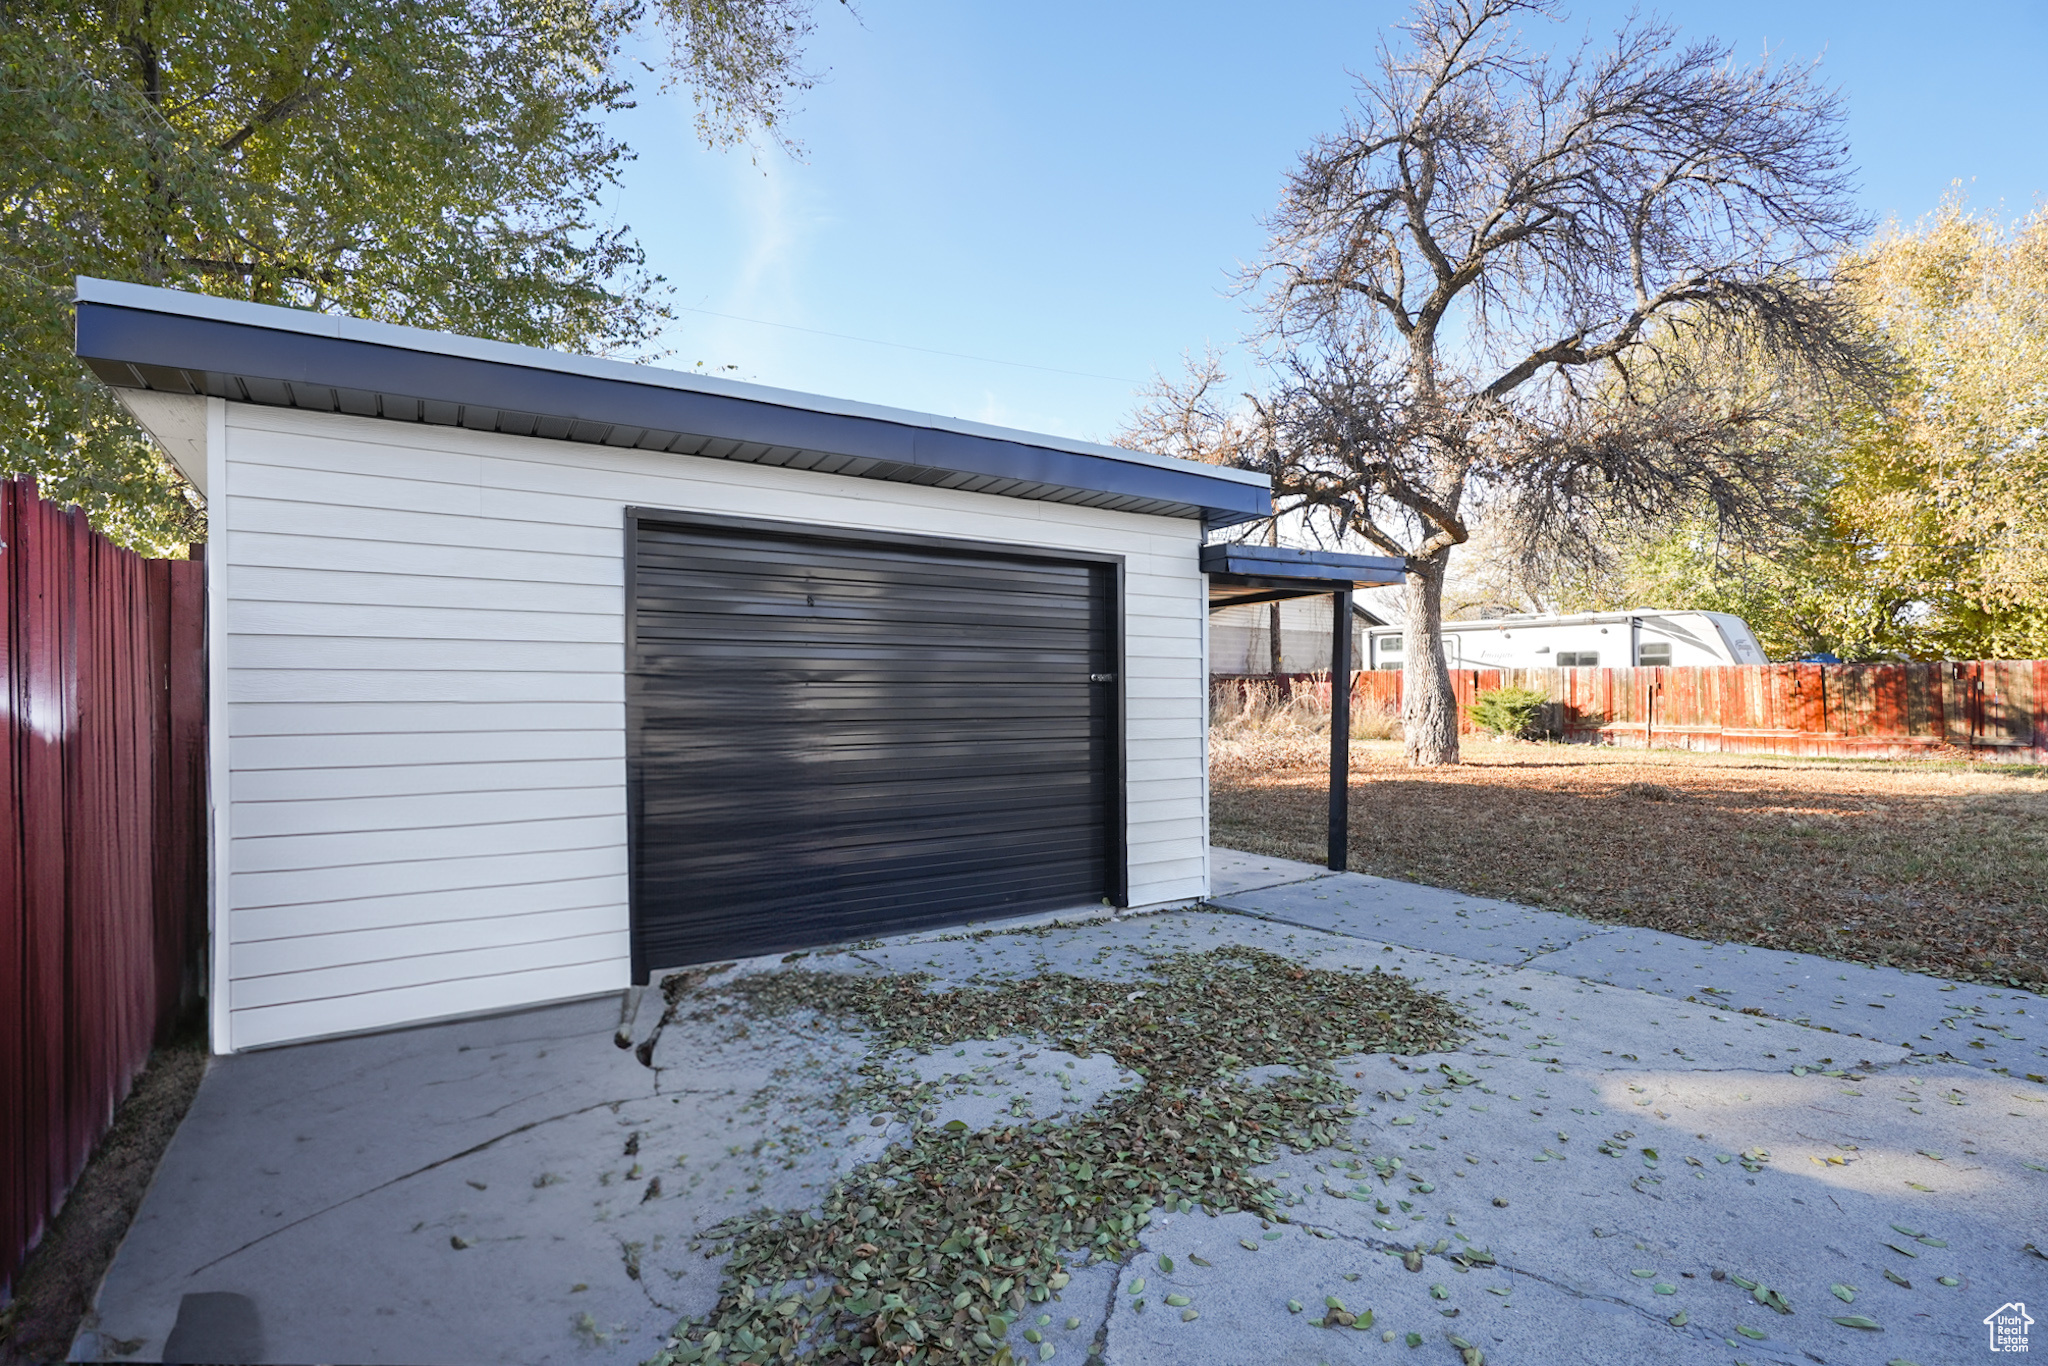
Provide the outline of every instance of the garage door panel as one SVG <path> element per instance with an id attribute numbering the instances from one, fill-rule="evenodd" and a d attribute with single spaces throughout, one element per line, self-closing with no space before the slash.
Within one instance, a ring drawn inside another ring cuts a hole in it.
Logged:
<path id="1" fill-rule="evenodd" d="M 914 880 L 903 862 L 882 857 L 865 863 L 811 861 L 786 867 L 773 887 L 764 888 L 751 904 L 762 917 L 736 953 L 769 953 L 810 944 L 842 942 L 876 933 L 875 916 L 886 916 L 891 924 L 953 925 L 972 917 L 1023 909 L 1056 909 L 1079 905 L 1057 871 L 1043 866 L 1018 868 L 1014 850 L 997 845 L 943 852 L 937 861 L 918 863 Z M 654 931 L 676 946 L 702 944 L 702 937 L 690 928 L 691 902 L 675 907 L 686 914 L 654 917 Z M 693 955 L 677 957 L 673 948 L 662 959 L 664 967 L 702 961 L 701 947 Z M 967 908 L 934 922 L 930 907 L 962 904 Z"/>
<path id="2" fill-rule="evenodd" d="M 814 744 L 831 742 L 835 747 L 875 744 L 904 748 L 894 735 L 906 722 L 917 721 L 928 727 L 929 745 L 956 743 L 969 738 L 983 744 L 1001 737 L 978 725 L 987 703 L 946 697 L 926 704 L 879 705 L 866 698 L 837 698 L 812 695 L 800 698 L 788 707 L 776 707 L 750 697 L 725 703 L 710 701 L 695 707 L 666 707 L 649 718 L 646 733 L 651 743 L 705 744 L 691 731 L 720 718 L 741 725 L 772 723 L 810 732 L 806 737 Z M 1039 741 L 1089 735 L 1093 720 L 1085 700 L 1016 695 L 1008 717 L 1015 735 Z"/>
<path id="3" fill-rule="evenodd" d="M 905 649 L 918 648 L 936 651 L 936 661 L 967 663 L 986 650 L 1029 656 L 1084 657 L 1089 643 L 1085 633 L 1033 630 L 1028 623 L 1009 628 L 984 623 L 968 624 L 928 619 L 912 626 L 897 623 L 806 620 L 794 612 L 785 618 L 696 616 L 683 628 L 664 634 L 660 629 L 641 632 L 650 664 L 676 658 L 699 660 L 697 668 L 714 669 L 723 661 L 738 669 L 769 651 L 787 667 L 802 669 L 814 658 L 835 661 L 849 659 L 900 660 Z M 691 647 L 712 633 L 716 647 L 699 656 Z"/>
<path id="4" fill-rule="evenodd" d="M 1094 721 L 1084 702 L 1000 694 L 992 688 L 971 703 L 952 698 L 943 706 L 884 706 L 806 697 L 782 707 L 761 698 L 735 704 L 663 709 L 648 718 L 644 732 L 647 744 L 676 750 L 738 742 L 758 750 L 754 736 L 763 731 L 778 732 L 776 742 L 789 753 L 807 755 L 844 747 L 881 745 L 909 760 L 953 743 L 995 744 L 1013 740 L 1055 743 L 1091 734 Z M 899 734 L 910 726 L 929 727 L 922 742 L 903 741 Z M 1004 713 L 996 722 L 982 720 L 987 708 L 1001 707 Z"/>
<path id="5" fill-rule="evenodd" d="M 636 575 L 640 587 L 650 595 L 649 608 L 664 617 L 710 614 L 752 618 L 791 615 L 800 611 L 824 614 L 822 619 L 864 619 L 871 615 L 893 620 L 918 619 L 926 612 L 941 618 L 975 620 L 991 595 L 997 595 L 1024 620 L 1048 626 L 1071 625 L 1070 598 L 1079 590 L 1072 584 L 1051 584 L 1021 594 L 993 584 L 970 588 L 909 578 L 853 586 L 813 580 L 792 580 L 768 590 L 739 575 L 706 582 L 678 570 Z M 678 590 L 688 591 L 688 598 L 673 597 Z M 914 601 L 905 599 L 906 590 L 916 594 Z"/>
<path id="6" fill-rule="evenodd" d="M 876 799 L 898 796 L 888 788 L 916 788 L 935 795 L 964 785 L 970 789 L 992 778 L 1039 777 L 1049 784 L 1060 774 L 1068 774 L 1086 762 L 1055 749 L 1050 751 L 1019 743 L 979 756 L 970 752 L 956 756 L 929 756 L 910 765 L 898 756 L 804 756 L 788 764 L 782 792 L 773 799 L 778 803 L 802 801 L 808 793 L 828 793 L 839 788 L 878 788 L 855 796 Z M 731 764 L 752 764 L 758 757 L 735 740 L 722 751 Z M 688 757 L 693 764 L 721 758 L 721 752 L 694 748 Z M 1034 796 L 1034 805 L 1045 805 L 1060 789 L 1048 786 Z M 733 792 L 729 784 L 706 783 L 701 791 Z M 672 784 L 667 791 L 690 791 L 688 784 Z M 651 792 L 648 801 L 660 801 Z"/>
<path id="7" fill-rule="evenodd" d="M 634 535 L 628 698 L 634 805 L 635 971 L 813 945 L 994 914 L 1090 903 L 1111 892 L 1115 818 L 1115 691 L 1099 678 L 1117 667 L 1112 567 L 972 548 L 862 544 L 834 535 L 659 523 L 647 515 Z"/>
<path id="8" fill-rule="evenodd" d="M 1018 648 L 1087 649 L 1087 632 L 1074 623 L 1044 615 L 1020 614 L 1013 620 L 993 624 L 986 619 L 987 598 L 946 610 L 918 611 L 902 606 L 887 612 L 861 604 L 840 604 L 820 598 L 812 605 L 799 596 L 793 603 L 760 610 L 723 612 L 709 610 L 713 604 L 699 602 L 689 611 L 647 611 L 644 605 L 663 588 L 641 584 L 641 636 L 651 644 L 664 639 L 700 640 L 708 621 L 719 622 L 719 639 L 758 643 L 771 638 L 781 650 L 789 639 L 852 643 L 892 641 L 906 634 L 913 638 L 932 638 L 962 631 L 978 639 L 1015 642 Z"/>
<path id="9" fill-rule="evenodd" d="M 942 581 L 890 579 L 878 575 L 872 582 L 852 583 L 806 577 L 771 584 L 743 575 L 697 576 L 677 567 L 640 572 L 639 583 L 655 595 L 651 608 L 662 616 L 713 613 L 747 616 L 776 615 L 802 606 L 831 613 L 856 609 L 898 619 L 916 615 L 898 601 L 903 584 L 915 583 L 920 600 L 936 614 L 973 619 L 991 593 L 999 593 L 1022 619 L 1049 625 L 1071 624 L 1070 599 L 1076 588 L 1071 580 L 1024 586 L 999 579 L 972 586 Z M 661 598 L 675 588 L 687 588 L 689 600 L 669 603 Z"/>
<path id="10" fill-rule="evenodd" d="M 786 738 L 770 737 L 790 753 L 810 753 L 828 744 L 882 744 L 910 759 L 935 747 L 960 742 L 958 732 L 965 731 L 977 743 L 1055 739 L 1064 735 L 1086 735 L 1094 721 L 1086 699 L 1044 698 L 989 688 L 973 699 L 949 698 L 943 706 L 893 705 L 803 696 L 781 706 L 772 698 L 686 708 L 664 708 L 648 716 L 645 733 L 649 743 L 684 748 L 733 741 L 759 748 L 752 736 L 768 730 Z M 903 730 L 930 725 L 922 740 L 902 739 Z M 735 735 L 743 726 L 752 733 L 746 740 Z M 994 708 L 1002 713 L 991 721 L 983 718 Z"/>
<path id="11" fill-rule="evenodd" d="M 955 559 L 941 566 L 919 551 L 891 552 L 885 550 L 840 548 L 814 538 L 801 561 L 763 561 L 754 554 L 761 542 L 751 535 L 686 543 L 664 539 L 662 531 L 642 527 L 639 564 L 648 575 L 674 574 L 713 591 L 721 589 L 747 600 L 761 601 L 814 585 L 879 595 L 906 583 L 925 586 L 947 596 L 994 592 L 1025 601 L 1035 594 L 1063 598 L 1087 584 L 1091 567 L 1038 560 L 985 560 L 974 564 Z"/>
<path id="12" fill-rule="evenodd" d="M 826 623 L 876 620 L 900 623 L 933 620 L 981 622 L 992 589 L 946 593 L 926 584 L 898 585 L 887 592 L 836 593 L 827 585 L 797 583 L 773 597 L 741 592 L 742 584 L 708 586 L 690 583 L 687 576 L 640 576 L 639 585 L 647 600 L 652 625 L 710 615 L 747 620 L 815 619 Z M 1086 623 L 1073 623 L 1067 594 L 1033 594 L 1020 597 L 1004 594 L 1003 600 L 1023 623 L 1044 629 L 1080 630 Z M 913 603 L 901 599 L 905 588 L 914 588 L 918 599 Z M 665 596 L 679 590 L 689 592 L 687 600 L 675 601 Z"/>
<path id="13" fill-rule="evenodd" d="M 727 843 L 742 841 L 789 848 L 790 840 L 777 838 L 777 832 L 800 826 L 799 847 L 806 850 L 846 841 L 869 842 L 883 838 L 911 840 L 927 832 L 952 832 L 972 825 L 1020 831 L 1071 829 L 1071 818 L 1064 805 L 1089 799 L 1095 788 L 1084 774 L 1068 779 L 1043 772 L 996 776 L 984 784 L 949 783 L 935 789 L 885 782 L 841 786 L 787 802 L 766 821 L 744 806 L 738 814 L 731 799 L 707 794 L 664 796 L 644 801 L 649 817 L 689 819 L 693 834 Z M 1054 804 L 1032 813 L 1017 810 L 1013 789 L 1025 781 Z"/>
<path id="14" fill-rule="evenodd" d="M 744 819 L 759 823 L 769 811 L 799 813 L 806 819 L 825 819 L 836 811 L 845 811 L 847 819 L 883 819 L 885 814 L 868 809 L 878 802 L 938 807 L 987 797 L 1001 803 L 1006 789 L 1028 781 L 1040 798 L 1084 799 L 1099 787 L 1100 778 L 1078 762 L 1064 765 L 1056 758 L 1014 756 L 982 767 L 965 758 L 944 769 L 919 770 L 915 776 L 883 764 L 837 766 L 813 782 L 787 784 L 782 791 L 753 793 L 733 785 L 667 785 L 643 794 L 643 805 L 650 814 L 680 814 L 715 806 L 720 799 L 746 813 Z M 1007 804 L 1017 807 L 1013 793 Z"/>
<path id="15" fill-rule="evenodd" d="M 636 907 L 648 967 L 672 967 L 724 956 L 776 952 L 917 928 L 955 924 L 967 918 L 1078 906 L 1091 899 L 1074 891 L 1069 878 L 1043 858 L 1041 845 L 1009 842 L 997 831 L 970 844 L 873 850 L 868 858 L 851 858 L 838 849 L 818 857 L 778 862 L 774 883 L 753 890 L 745 918 L 725 922 L 710 954 L 699 921 L 706 908 L 701 899 L 679 896 L 666 902 L 644 893 L 645 905 Z M 760 865 L 752 858 L 732 854 L 688 871 L 695 877 L 743 879 Z M 1079 844 L 1059 852 L 1082 858 L 1088 850 Z"/>
<path id="16" fill-rule="evenodd" d="M 1024 828 L 991 812 L 955 816 L 942 824 L 901 820 L 879 822 L 871 827 L 820 831 L 795 851 L 784 841 L 776 841 L 743 829 L 719 832 L 730 836 L 697 851 L 673 850 L 647 859 L 649 870 L 689 870 L 698 875 L 740 879 L 749 878 L 764 854 L 773 857 L 772 874 L 757 891 L 779 891 L 793 875 L 827 875 L 846 885 L 887 882 L 908 899 L 919 883 L 962 867 L 1008 867 L 1021 858 L 1050 859 L 1090 855 L 1101 843 L 1084 833 L 1042 822 Z"/>
<path id="17" fill-rule="evenodd" d="M 956 923 L 969 919 L 1079 906 L 1056 872 L 1021 870 L 992 856 L 960 859 L 940 872 L 930 872 L 916 890 L 921 896 L 906 896 L 901 877 L 893 873 L 864 881 L 838 869 L 792 869 L 778 887 L 768 891 L 754 903 L 759 920 L 744 952 L 765 954 Z M 650 968 L 659 969 L 706 961 L 701 938 L 686 931 L 686 917 L 655 916 L 641 947 Z M 967 907 L 935 921 L 928 908 L 935 905 Z M 832 908 L 829 915 L 819 913 L 822 905 Z"/>

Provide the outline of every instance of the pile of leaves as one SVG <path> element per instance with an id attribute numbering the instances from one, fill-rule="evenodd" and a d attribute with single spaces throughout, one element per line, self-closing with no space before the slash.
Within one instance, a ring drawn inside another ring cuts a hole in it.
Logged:
<path id="1" fill-rule="evenodd" d="M 926 1123 L 925 1088 L 906 1081 L 873 1093 L 912 1122 L 910 1140 L 842 1178 L 818 1209 L 760 1214 L 717 1229 L 709 1255 L 728 1254 L 719 1305 L 704 1319 L 682 1323 L 656 1363 L 825 1362 L 1008 1363 L 1004 1338 L 1019 1314 L 1065 1287 L 1074 1262 L 1127 1256 L 1158 1210 L 1205 1208 L 1277 1217 L 1274 1186 L 1250 1173 L 1285 1145 L 1307 1151 L 1345 1138 L 1354 1096 L 1326 1064 L 1364 1051 L 1425 1052 L 1449 1046 L 1467 1026 L 1450 1004 L 1389 973 L 1311 969 L 1259 950 L 1234 946 L 1156 959 L 1147 978 L 1117 981 L 1058 974 L 929 992 L 927 975 L 869 976 L 800 970 L 745 976 L 727 988 L 755 1017 L 811 1010 L 869 1031 L 879 1050 L 920 1049 L 977 1038 L 1035 1036 L 1075 1054 L 1107 1053 L 1144 1083 L 1074 1122 L 1026 1121 L 980 1131 Z M 1296 1072 L 1257 1085 L 1236 1078 L 1245 1068 L 1289 1064 Z"/>

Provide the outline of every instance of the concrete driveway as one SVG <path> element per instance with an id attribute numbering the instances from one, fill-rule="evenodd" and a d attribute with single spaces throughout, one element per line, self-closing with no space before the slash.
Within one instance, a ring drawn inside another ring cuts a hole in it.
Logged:
<path id="1" fill-rule="evenodd" d="M 1283 1217 L 1162 1215 L 1127 1262 L 1088 1267 L 1011 1335 L 1019 1361 L 1459 1363 L 1453 1333 L 1492 1363 L 1954 1363 L 1986 1352 L 1985 1317 L 2013 1301 L 2048 1305 L 2048 1197 L 2048 1084 L 2048 1003 L 2037 997 L 1797 955 L 1701 943 L 1406 884 L 1218 851 L 1213 906 L 1073 924 L 1051 933 L 911 937 L 819 960 L 849 970 L 932 971 L 945 983 L 1062 969 L 1100 976 L 1140 975 L 1147 954 L 1225 943 L 1259 946 L 1318 966 L 1381 965 L 1453 998 L 1478 1027 L 1457 1053 L 1421 1058 L 1355 1057 L 1339 1065 L 1361 1093 L 1349 1151 L 1293 1153 L 1263 1169 L 1287 1193 Z M 225 1058 L 213 1066 L 109 1274 L 77 1359 L 310 1362 L 640 1362 L 658 1351 L 677 1320 L 715 1304 L 721 1265 L 689 1244 L 724 1218 L 765 1205 L 799 1209 L 904 1133 L 892 1118 L 840 1120 L 825 1105 L 867 1055 L 862 1037 L 797 1015 L 736 1028 L 732 1017 L 677 1018 L 642 1062 L 614 1044 L 617 998 Z M 1077 1111 L 1131 1079 L 1110 1062 L 986 1039 L 914 1064 L 953 1083 L 941 1117 L 987 1125 L 1021 1097 L 1040 1115 Z M 1370 1331 L 1323 1326 L 1327 1300 L 1374 1312 Z M 661 1007 L 651 994 L 629 1026 L 646 1041 Z M 1158 1308 L 1165 1294 L 1187 1297 L 1195 1317 Z M 1399 1254 L 1427 1243 L 1419 1273 Z M 1477 1080 L 1448 1085 L 1440 1062 Z"/>

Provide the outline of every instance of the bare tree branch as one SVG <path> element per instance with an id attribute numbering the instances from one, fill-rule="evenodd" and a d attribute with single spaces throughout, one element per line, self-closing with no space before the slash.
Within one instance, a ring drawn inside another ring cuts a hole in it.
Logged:
<path id="1" fill-rule="evenodd" d="M 1417 0 L 1401 48 L 1385 46 L 1341 130 L 1312 144 L 1289 173 L 1263 258 L 1244 283 L 1261 293 L 1263 359 L 1270 373 L 1259 420 L 1280 442 L 1274 468 L 1280 505 L 1403 558 L 1409 573 L 1407 728 L 1411 762 L 1456 761 L 1456 720 L 1438 634 L 1446 557 L 1471 536 L 1468 498 L 1510 519 L 1529 545 L 1554 556 L 1588 540 L 1603 517 L 1708 505 L 1735 531 L 1778 515 L 1796 407 L 1843 386 L 1872 393 L 1885 373 L 1828 278 L 1838 249 L 1867 226 L 1854 204 L 1841 101 L 1810 66 L 1738 62 L 1724 43 L 1686 39 L 1666 23 L 1631 18 L 1607 41 L 1553 54 L 1530 46 L 1519 26 L 1558 18 L 1557 0 Z M 1225 449 L 1228 411 L 1208 412 L 1204 440 Z"/>

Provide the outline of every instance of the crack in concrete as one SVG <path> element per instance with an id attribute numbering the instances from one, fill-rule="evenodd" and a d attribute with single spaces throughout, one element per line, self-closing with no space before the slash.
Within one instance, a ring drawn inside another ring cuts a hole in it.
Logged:
<path id="1" fill-rule="evenodd" d="M 1389 944 L 1412 953 L 1456 959 L 1473 965 L 1488 976 L 1521 970 L 1530 966 L 1536 959 L 1563 952 L 1591 938 L 1613 933 L 1624 927 L 1594 927 L 1564 943 L 1539 949 L 1517 961 L 1509 963 L 1493 963 L 1463 957 L 1449 949 L 1424 947 L 1388 939 L 1376 939 L 1358 931 L 1291 918 L 1283 914 L 1225 905 L 1215 902 L 1204 902 L 1197 909 L 1279 924 L 1353 940 L 1360 943 Z M 1621 986 L 1598 978 L 1588 978 L 1560 971 L 1557 975 L 1604 985 Z M 1556 971 L 1541 967 L 1539 971 Z M 1546 914 L 1562 914 L 1555 912 L 1539 912 Z"/>
<path id="2" fill-rule="evenodd" d="M 644 1244 L 634 1243 L 614 1235 L 614 1241 L 619 1248 L 622 1264 L 627 1270 L 628 1279 L 638 1286 L 651 1306 L 663 1312 L 680 1318 L 683 1311 L 678 1307 L 665 1303 L 655 1296 L 647 1279 L 648 1266 L 643 1255 L 647 1250 Z"/>
<path id="3" fill-rule="evenodd" d="M 1627 1309 L 1665 1328 L 1674 1328 L 1665 1317 L 1624 1298 L 1582 1290 L 1544 1274 L 1496 1259 L 1487 1265 L 1508 1274 L 1526 1277 L 1576 1299 L 1603 1302 Z M 1317 1236 L 1358 1244 L 1388 1255 L 1407 1252 L 1419 1248 L 1419 1244 L 1403 1244 L 1366 1235 L 1354 1234 L 1322 1225 L 1291 1220 L 1298 1227 L 1310 1230 Z M 1455 1255 L 1448 1251 L 1441 1253 L 1423 1253 L 1425 1258 L 1432 1257 L 1455 1263 Z"/>
<path id="4" fill-rule="evenodd" d="M 187 1279 L 245 1252 L 261 1243 L 344 1206 L 429 1172 L 484 1151 L 508 1139 L 548 1124 L 624 1103 L 624 1101 L 600 1101 L 580 1108 L 520 1125 L 448 1156 L 436 1160 L 315 1210 L 245 1242 L 239 1246 L 194 1268 Z"/>
<path id="5" fill-rule="evenodd" d="M 415 1065 L 422 1059 L 439 1055 L 440 1049 L 423 1048 L 416 1051 L 398 1054 L 358 1067 L 353 1071 L 330 1082 L 300 1090 L 258 1107 L 252 1113 L 263 1114 L 282 1106 L 296 1106 L 308 1097 L 317 1096 L 336 1089 L 355 1085 L 372 1074 Z M 587 1031 L 579 1028 L 566 1033 L 532 1035 L 513 1040 L 485 1045 L 466 1045 L 457 1049 L 454 1056 L 474 1053 L 487 1060 L 509 1050 L 533 1044 L 575 1043 L 587 1038 Z M 488 1068 L 467 1078 L 443 1078 L 422 1083 L 423 1088 L 461 1083 L 476 1077 L 491 1075 L 496 1069 Z M 251 1052 L 269 1051 L 259 1048 Z"/>
<path id="6" fill-rule="evenodd" d="M 1568 950 L 1591 939 L 1635 927 L 1595 925 L 1561 945 L 1536 951 L 1514 963 L 1498 964 L 1463 958 L 1449 949 L 1422 947 L 1387 939 L 1374 939 L 1361 932 L 1335 926 L 1314 924 L 1278 913 L 1225 905 L 1213 901 L 1201 903 L 1198 909 L 1290 926 L 1361 943 L 1388 944 L 1431 957 L 1440 956 L 1474 964 L 1476 969 L 1488 977 L 1527 969 L 1546 972 L 1593 986 L 1643 993 L 1740 1014 L 1747 1011 L 1732 1005 L 1676 995 L 1676 991 L 1658 991 L 1600 977 L 1585 976 L 1539 965 L 1538 960 Z M 1848 1029 L 1840 1029 L 1812 1020 L 1810 1012 L 1804 1020 L 1755 1007 L 1757 1018 L 1900 1048 L 1910 1044 Z M 1943 1020 L 1936 1026 L 1954 1028 L 1956 1021 L 1968 1021 L 2023 1046 L 2030 1041 L 2007 1037 L 2001 1028 L 1971 1018 L 1985 1009 L 1978 1005 Z M 1998 1060 L 1943 1057 L 1938 1060 L 1973 1069 L 1995 1071 Z M 1228 894 L 1238 896 L 1273 889 L 1261 886 Z M 1808 954 L 1820 963 L 1852 963 Z M 1311 878 L 1275 886 L 1303 885 L 1319 879 Z M 1562 915 L 1567 913 L 1530 908 L 1541 914 Z M 1715 948 L 1724 946 L 1716 941 L 1698 941 Z M 2037 1048 L 2046 1057 L 2048 1048 Z"/>
<path id="7" fill-rule="evenodd" d="M 540 1098 L 562 1089 L 571 1083 L 566 1082 L 518 1097 L 486 1112 L 443 1122 L 443 1124 L 465 1124 L 496 1117 L 506 1110 Z"/>
<path id="8" fill-rule="evenodd" d="M 665 1008 L 646 1038 L 632 1049 L 633 1055 L 642 1066 L 658 1073 L 652 1058 L 664 1031 L 676 1019 L 685 998 L 709 981 L 737 966 L 734 962 L 670 972 L 661 976 L 660 988 Z"/>
<path id="9" fill-rule="evenodd" d="M 1116 1269 L 1111 1279 L 1106 1300 L 1099 1316 L 1088 1331 L 1090 1361 L 1097 1360 L 1102 1356 L 1115 1321 L 1115 1313 L 1118 1303 L 1118 1291 L 1123 1284 L 1125 1274 L 1135 1266 L 1140 1254 L 1135 1248 L 1129 1255 L 1112 1263 Z M 1077 1254 L 1069 1269 L 1078 1270 L 1088 1265 L 1085 1251 Z M 1073 1315 L 1086 1327 L 1093 1315 Z M 1011 1331 L 1020 1333 L 1025 1320 L 1020 1316 Z M 1062 1300 L 1063 1291 L 1055 1291 L 1051 1300 Z M 1062 1328 L 1063 1332 L 1081 1333 L 1083 1328 L 1069 1330 Z"/>

